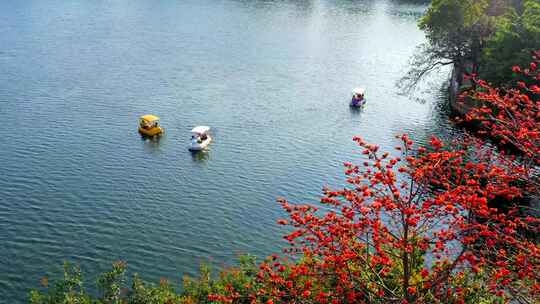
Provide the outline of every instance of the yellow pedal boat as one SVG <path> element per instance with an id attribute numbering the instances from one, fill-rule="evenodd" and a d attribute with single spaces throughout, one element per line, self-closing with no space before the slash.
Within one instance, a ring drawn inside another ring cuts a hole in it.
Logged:
<path id="1" fill-rule="evenodd" d="M 139 131 L 142 135 L 151 136 L 161 135 L 164 131 L 159 125 L 159 118 L 158 116 L 147 114 L 149 115 L 144 115 L 140 117 L 140 122 Z"/>

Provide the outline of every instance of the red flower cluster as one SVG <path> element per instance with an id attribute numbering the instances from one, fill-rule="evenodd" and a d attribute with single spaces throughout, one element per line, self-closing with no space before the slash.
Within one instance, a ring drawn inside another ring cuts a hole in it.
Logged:
<path id="1" fill-rule="evenodd" d="M 483 287 L 489 292 L 506 298 L 520 292 L 534 297 L 540 293 L 539 274 L 540 247 L 521 236 L 520 231 L 536 229 L 538 222 L 536 218 L 522 219 L 512 210 L 504 215 L 488 205 L 495 198 L 514 199 L 522 192 L 512 184 L 523 174 L 519 170 L 509 171 L 508 167 L 500 167 L 493 163 L 474 162 L 466 149 L 451 149 L 436 138 L 432 138 L 429 147 L 415 149 L 411 140 L 403 134 L 398 156 L 378 152 L 378 147 L 355 138 L 367 160 L 362 166 L 345 163 L 348 187 L 338 190 L 325 189 L 321 202 L 324 208 L 307 205 L 291 205 L 285 200 L 278 200 L 289 215 L 289 220 L 279 220 L 280 224 L 290 225 L 294 230 L 284 238 L 291 244 L 285 251 L 292 259 L 274 257 L 261 264 L 252 292 L 248 297 L 252 303 L 398 303 L 429 303 L 439 301 L 446 303 L 459 303 L 469 295 L 474 284 L 468 282 L 482 277 Z M 213 300 L 231 304 L 234 297 L 212 296 Z"/>
<path id="2" fill-rule="evenodd" d="M 493 87 L 484 81 L 472 77 L 479 88 L 472 92 L 466 92 L 462 97 L 463 99 L 471 97 L 480 103 L 479 107 L 471 111 L 465 118 L 469 121 L 479 121 L 489 135 L 500 140 L 502 144 L 510 144 L 520 150 L 528 159 L 531 166 L 540 166 L 540 71 L 537 67 L 540 62 L 540 50 L 534 56 L 528 68 L 523 69 L 518 66 L 514 66 L 512 71 L 521 77 L 514 88 L 504 89 Z"/>

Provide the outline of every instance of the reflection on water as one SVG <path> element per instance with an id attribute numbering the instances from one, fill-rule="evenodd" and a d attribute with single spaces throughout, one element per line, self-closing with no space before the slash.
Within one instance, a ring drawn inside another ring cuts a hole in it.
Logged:
<path id="1" fill-rule="evenodd" d="M 148 153 L 159 153 L 160 151 L 160 141 L 165 140 L 164 137 L 166 135 L 156 136 L 152 136 L 140 135 L 143 145 L 144 151 Z"/>
<path id="2" fill-rule="evenodd" d="M 192 159 L 196 162 L 207 163 L 210 158 L 210 153 L 209 148 L 204 150 L 198 151 L 191 151 Z"/>
<path id="3" fill-rule="evenodd" d="M 235 252 L 249 252 L 262 256 L 280 250 L 283 231 L 274 221 L 284 214 L 274 199 L 281 196 L 296 202 L 316 202 L 323 185 L 335 186 L 343 184 L 342 162 L 359 160 L 351 138 L 357 134 L 387 150 L 396 145 L 394 134 L 406 132 L 422 143 L 432 134 L 448 135 L 448 123 L 433 101 L 439 98 L 437 91 L 426 95 L 427 103 L 417 103 L 397 94 L 395 83 L 405 69 L 409 57 L 424 38 L 415 22 L 426 7 L 411 1 L 354 1 L 350 0 L 300 1 L 195 0 L 177 1 L 120 0 L 111 2 L 87 1 L 26 1 L 4 0 L 0 2 L 0 121 L 11 129 L 4 134 L 0 159 L 0 297 L 10 303 L 23 301 L 28 286 L 36 286 L 41 277 L 59 269 L 65 259 L 81 264 L 89 283 L 114 260 L 126 260 L 131 269 L 154 281 L 165 276 L 178 283 L 181 274 L 195 274 L 199 261 L 211 258 L 214 265 L 231 264 L 236 260 Z M 186 149 L 193 125 L 208 125 L 220 131 L 208 152 L 192 154 Z M 167 133 L 157 140 L 140 140 L 133 125 L 143 113 L 156 113 Z M 368 88 L 369 103 L 357 112 L 349 107 L 350 89 L 359 86 Z"/>
<path id="4" fill-rule="evenodd" d="M 367 106 L 363 105 L 365 106 L 351 106 L 353 105 L 349 106 L 350 112 L 354 114 L 359 114 L 363 112 L 365 107 Z"/>
<path id="5" fill-rule="evenodd" d="M 360 107 L 356 106 L 349 105 L 349 108 L 352 115 L 359 115 L 363 112 L 366 105 L 358 106 Z"/>

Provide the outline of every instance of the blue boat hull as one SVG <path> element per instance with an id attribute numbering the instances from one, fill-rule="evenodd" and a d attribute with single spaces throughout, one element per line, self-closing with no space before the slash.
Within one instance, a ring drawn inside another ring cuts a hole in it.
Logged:
<path id="1" fill-rule="evenodd" d="M 360 107 L 364 105 L 366 101 L 365 99 L 360 100 L 352 99 L 350 103 L 350 106 L 355 107 Z"/>

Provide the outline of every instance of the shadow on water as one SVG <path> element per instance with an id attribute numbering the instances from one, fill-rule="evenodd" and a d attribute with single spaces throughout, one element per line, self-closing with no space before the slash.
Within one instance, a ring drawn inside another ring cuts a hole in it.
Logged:
<path id="1" fill-rule="evenodd" d="M 454 115 L 450 107 L 449 100 L 449 94 L 446 82 L 445 83 L 437 89 L 433 89 L 431 93 L 434 98 L 430 102 L 430 121 L 417 132 L 416 140 L 420 143 L 426 144 L 433 135 L 434 135 L 445 141 L 449 142 L 453 139 L 460 138 L 464 135 L 464 130 L 456 126 L 453 120 Z M 410 102 L 418 102 L 423 103 L 427 101 L 413 100 Z"/>
<path id="2" fill-rule="evenodd" d="M 357 106 L 349 105 L 350 113 L 353 115 L 359 115 L 364 112 L 364 109 L 365 105 L 359 106 Z"/>

